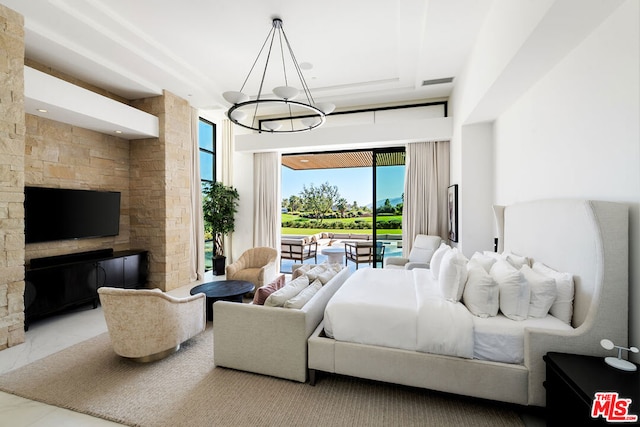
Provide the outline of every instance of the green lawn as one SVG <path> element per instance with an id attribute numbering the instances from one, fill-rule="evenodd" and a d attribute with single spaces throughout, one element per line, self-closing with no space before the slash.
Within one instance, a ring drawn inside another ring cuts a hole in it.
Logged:
<path id="1" fill-rule="evenodd" d="M 361 217 L 357 218 L 332 218 L 324 219 L 322 224 L 315 223 L 313 228 L 291 227 L 282 227 L 281 231 L 283 235 L 304 235 L 315 234 L 321 232 L 347 233 L 358 234 L 372 234 L 372 227 L 373 217 Z M 334 228 L 330 226 L 337 222 L 347 225 L 355 223 L 365 223 L 370 226 L 365 229 Z M 282 222 L 293 221 L 300 223 L 310 222 L 311 220 L 287 213 L 282 213 Z M 385 216 L 378 216 L 378 221 L 389 221 L 393 220 L 402 221 L 402 215 L 395 215 Z M 402 229 L 382 229 L 378 228 L 376 232 L 384 234 L 402 234 Z M 325 228 L 320 226 L 326 224 Z"/>
<path id="2" fill-rule="evenodd" d="M 318 233 L 323 232 L 344 233 L 359 234 L 371 234 L 373 229 L 355 229 L 351 230 L 347 229 L 330 229 L 322 228 L 324 229 L 314 228 L 297 228 L 283 227 L 280 232 L 284 235 L 309 235 Z M 377 229 L 378 234 L 402 234 L 402 229 Z"/>

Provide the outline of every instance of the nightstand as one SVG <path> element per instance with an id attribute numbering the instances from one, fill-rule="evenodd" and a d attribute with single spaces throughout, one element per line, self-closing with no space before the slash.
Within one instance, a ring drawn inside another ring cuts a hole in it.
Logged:
<path id="1" fill-rule="evenodd" d="M 595 418 L 591 417 L 592 407 L 596 392 L 613 392 L 618 393 L 618 399 L 602 401 L 597 413 L 604 414 L 609 413 L 612 417 L 628 415 L 640 415 L 640 372 L 627 372 L 616 369 L 606 364 L 603 357 L 586 356 L 551 352 L 543 357 L 546 364 L 546 380 L 544 384 L 546 391 L 547 426 L 555 426 L 578 425 L 582 426 L 595 425 L 612 425 L 602 416 Z M 612 424 L 625 425 L 640 425 L 639 422 L 623 422 L 617 421 Z M 620 399 L 632 399 L 629 404 Z M 616 408 L 612 413 L 606 408 Z"/>

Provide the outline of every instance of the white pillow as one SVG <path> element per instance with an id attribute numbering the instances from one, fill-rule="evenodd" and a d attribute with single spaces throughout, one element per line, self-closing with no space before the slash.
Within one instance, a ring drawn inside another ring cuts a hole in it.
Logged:
<path id="1" fill-rule="evenodd" d="M 439 275 L 440 266 L 443 258 L 446 253 L 452 248 L 443 242 L 434 253 L 431 259 L 430 264 L 430 268 L 432 275 L 434 279 L 438 279 Z"/>
<path id="2" fill-rule="evenodd" d="M 467 282 L 464 288 L 463 301 L 468 310 L 473 314 L 482 318 L 492 317 L 497 315 L 499 308 L 499 288 L 497 283 L 481 265 L 468 266 L 468 275 Z"/>
<path id="3" fill-rule="evenodd" d="M 499 254 L 499 253 L 488 251 L 484 251 L 483 255 L 490 257 L 497 260 L 506 260 L 517 269 L 519 269 L 524 265 L 531 265 L 528 257 L 520 256 L 508 251 Z"/>
<path id="4" fill-rule="evenodd" d="M 533 262 L 533 270 L 554 279 L 556 284 L 557 296 L 549 311 L 551 315 L 570 325 L 573 313 L 574 283 L 573 274 L 567 273 L 559 272 L 551 268 L 540 262 Z"/>
<path id="5" fill-rule="evenodd" d="M 499 260 L 491 267 L 490 274 L 498 284 L 499 290 L 500 309 L 505 316 L 513 320 L 523 320 L 527 319 L 530 299 L 530 290 L 528 285 L 521 272 L 517 270 L 506 260 Z"/>
<path id="6" fill-rule="evenodd" d="M 489 256 L 479 252 L 475 252 L 469 261 L 468 269 L 476 265 L 481 266 L 488 273 L 490 270 L 492 265 L 497 261 L 496 257 Z"/>
<path id="7" fill-rule="evenodd" d="M 448 300 L 458 302 L 462 296 L 467 278 L 466 258 L 457 248 L 453 248 L 445 253 L 442 259 L 438 277 L 438 281 L 443 297 Z"/>
<path id="8" fill-rule="evenodd" d="M 315 280 L 314 282 L 302 290 L 295 296 L 284 303 L 284 308 L 288 308 L 299 309 L 303 307 L 318 291 L 323 285 L 320 280 Z"/>
<path id="9" fill-rule="evenodd" d="M 517 255 L 513 253 L 509 252 L 504 252 L 502 255 L 505 259 L 517 269 L 519 269 L 523 266 L 525 265 L 530 266 L 530 261 L 528 257 Z"/>
<path id="10" fill-rule="evenodd" d="M 278 307 L 282 307 L 286 301 L 292 298 L 305 288 L 309 286 L 309 279 L 306 275 L 302 275 L 286 284 L 285 286 L 277 290 L 267 297 L 264 304 L 265 306 Z"/>
<path id="11" fill-rule="evenodd" d="M 323 286 L 325 284 L 335 276 L 340 269 L 336 269 L 336 264 L 321 264 L 304 273 L 309 279 L 309 283 L 319 279 Z"/>
<path id="12" fill-rule="evenodd" d="M 530 300 L 528 317 L 543 318 L 548 314 L 549 310 L 556 298 L 557 293 L 555 280 L 531 269 L 528 265 L 524 265 L 520 270 L 529 284 L 530 290 Z"/>

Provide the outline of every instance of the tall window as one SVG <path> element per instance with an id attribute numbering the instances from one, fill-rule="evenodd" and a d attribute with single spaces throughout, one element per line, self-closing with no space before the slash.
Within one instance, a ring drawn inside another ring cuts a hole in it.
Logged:
<path id="1" fill-rule="evenodd" d="M 216 129 L 214 124 L 204 119 L 200 118 L 199 123 L 199 129 L 198 136 L 199 140 L 200 168 L 201 186 L 204 187 L 214 181 L 216 176 L 215 165 L 215 147 Z M 213 254 L 214 242 L 212 233 L 209 227 L 205 223 L 205 271 L 213 269 Z"/>

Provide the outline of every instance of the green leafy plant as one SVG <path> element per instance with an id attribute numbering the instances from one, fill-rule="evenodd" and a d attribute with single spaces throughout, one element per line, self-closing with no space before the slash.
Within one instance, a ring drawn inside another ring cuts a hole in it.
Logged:
<path id="1" fill-rule="evenodd" d="M 210 230 L 215 240 L 215 256 L 224 256 L 224 252 L 223 237 L 235 230 L 235 215 L 237 210 L 239 195 L 237 190 L 233 187 L 225 185 L 219 182 L 213 182 L 204 186 L 202 195 L 203 201 L 203 211 L 206 230 Z"/>

